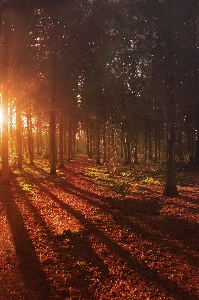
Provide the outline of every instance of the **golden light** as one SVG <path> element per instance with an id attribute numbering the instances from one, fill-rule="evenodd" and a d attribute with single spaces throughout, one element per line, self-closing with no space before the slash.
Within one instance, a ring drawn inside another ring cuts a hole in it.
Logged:
<path id="1" fill-rule="evenodd" d="M 2 106 L 2 95 L 0 92 L 0 125 L 2 122 L 2 108 L 1 110 Z"/>

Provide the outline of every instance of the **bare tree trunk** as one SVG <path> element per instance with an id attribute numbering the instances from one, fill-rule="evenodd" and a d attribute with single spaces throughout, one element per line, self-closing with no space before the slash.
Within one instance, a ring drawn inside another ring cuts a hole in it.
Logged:
<path id="1" fill-rule="evenodd" d="M 68 162 L 70 162 L 72 155 L 72 131 L 71 116 L 71 112 L 70 114 L 68 126 Z"/>
<path id="2" fill-rule="evenodd" d="M 17 105 L 16 106 L 16 145 L 18 161 L 18 169 L 22 169 L 22 161 L 23 157 L 22 152 L 22 126 L 21 117 L 21 113 Z"/>
<path id="3" fill-rule="evenodd" d="M 87 154 L 89 157 L 89 149 L 90 143 L 89 130 L 87 126 L 86 135 L 86 144 Z"/>
<path id="4" fill-rule="evenodd" d="M 99 165 L 100 165 L 100 130 L 99 121 L 97 121 L 96 124 L 96 131 L 95 129 L 96 135 L 96 164 Z"/>
<path id="5" fill-rule="evenodd" d="M 52 69 L 51 94 L 51 109 L 50 113 L 49 132 L 49 155 L 50 171 L 50 175 L 56 175 L 56 116 L 55 112 L 56 92 L 56 59 L 55 57 L 56 55 L 53 48 L 52 53 Z M 53 42 L 55 42 L 54 39 Z"/>
<path id="6" fill-rule="evenodd" d="M 28 138 L 27 136 L 28 140 L 28 149 L 30 164 L 33 164 L 34 158 L 33 140 L 32 131 L 32 125 L 31 114 L 29 111 L 27 114 L 27 132 Z"/>
<path id="7" fill-rule="evenodd" d="M 174 152 L 175 140 L 175 98 L 174 75 L 174 56 L 173 49 L 174 45 L 173 36 L 173 21 L 172 6 L 173 0 L 168 0 L 166 4 L 166 18 L 167 34 L 165 40 L 165 69 L 166 73 L 165 75 L 167 106 L 167 140 L 166 163 L 166 182 L 164 191 L 164 195 L 171 196 L 178 194 L 177 189 L 176 183 L 175 164 L 175 156 Z"/>
<path id="8" fill-rule="evenodd" d="M 56 175 L 56 120 L 55 111 L 53 108 L 50 113 L 50 118 L 49 131 L 49 148 L 50 146 L 49 153 L 50 171 L 50 175 Z"/>
<path id="9" fill-rule="evenodd" d="M 103 128 L 103 162 L 105 163 L 107 160 L 107 150 L 106 135 L 106 125 L 104 125 Z"/>
<path id="10" fill-rule="evenodd" d="M 37 117 L 37 129 L 36 134 L 37 136 L 36 140 L 37 138 L 37 155 L 41 155 L 42 151 L 42 136 L 41 121 L 41 113 L 39 113 Z"/>
<path id="11" fill-rule="evenodd" d="M 12 101 L 9 101 L 10 103 L 9 102 L 10 106 L 9 121 L 9 139 L 10 137 L 9 141 L 10 143 L 9 145 L 10 153 L 13 153 L 14 148 L 13 145 L 13 124 L 12 126 L 13 122 L 13 103 L 10 102 Z"/>
<path id="12" fill-rule="evenodd" d="M 90 124 L 90 128 L 89 143 L 89 158 L 92 159 L 93 157 L 93 125 L 91 120 Z"/>
<path id="13" fill-rule="evenodd" d="M 9 16 L 10 12 L 9 10 L 8 3 L 4 3 L 3 11 L 4 29 L 3 43 L 4 47 L 3 53 L 4 57 L 3 66 L 4 68 L 3 73 L 4 80 L 3 80 L 2 101 L 2 183 L 4 184 L 8 184 L 9 182 L 9 174 L 8 153 L 8 99 L 9 97 L 8 82 L 9 56 L 9 37 L 10 23 Z"/>
<path id="14" fill-rule="evenodd" d="M 60 113 L 59 128 L 59 166 L 60 168 L 64 168 L 64 153 L 63 149 L 64 145 L 63 146 L 64 142 L 64 135 L 63 137 L 64 132 L 63 121 L 63 112 L 61 109 Z"/>

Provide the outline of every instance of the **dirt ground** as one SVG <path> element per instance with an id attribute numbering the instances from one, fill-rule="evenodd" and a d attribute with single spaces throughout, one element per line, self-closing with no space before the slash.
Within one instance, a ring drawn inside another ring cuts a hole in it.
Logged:
<path id="1" fill-rule="evenodd" d="M 43 160 L 32 166 L 26 164 L 22 171 L 15 170 L 11 177 L 10 186 L 0 186 L 0 300 L 40 300 L 68 299 L 85 300 L 130 299 L 142 300 L 147 299 L 192 300 L 199 299 L 199 176 L 196 172 L 190 181 L 178 186 L 179 196 L 174 198 L 169 198 L 162 195 L 163 185 L 152 182 L 135 183 L 135 189 L 129 194 L 122 196 L 100 185 L 88 175 L 87 170 L 92 163 L 85 156 L 66 164 L 66 169 L 60 170 L 56 176 L 49 176 L 47 161 Z"/>

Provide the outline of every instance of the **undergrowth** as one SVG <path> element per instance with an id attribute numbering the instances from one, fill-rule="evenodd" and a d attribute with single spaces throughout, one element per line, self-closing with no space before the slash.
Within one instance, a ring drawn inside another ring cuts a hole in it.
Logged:
<path id="1" fill-rule="evenodd" d="M 163 182 L 162 176 L 157 176 L 157 178 L 156 178 L 151 174 L 147 174 L 143 171 L 142 170 L 136 171 L 129 170 L 125 168 L 116 174 L 107 172 L 107 169 L 103 167 L 95 166 L 97 167 L 88 168 L 87 171 L 87 176 L 91 177 L 92 179 L 100 185 L 110 189 L 123 196 L 125 196 L 136 190 L 141 189 L 145 184 L 156 185 L 162 185 L 162 180 Z"/>

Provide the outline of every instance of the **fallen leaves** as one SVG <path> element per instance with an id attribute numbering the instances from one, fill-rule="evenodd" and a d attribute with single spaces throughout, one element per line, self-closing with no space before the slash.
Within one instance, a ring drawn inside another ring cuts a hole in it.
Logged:
<path id="1" fill-rule="evenodd" d="M 95 165 L 84 156 L 67 164 L 66 169 L 58 171 L 58 176 L 51 177 L 47 172 L 47 163 L 37 161 L 37 168 L 28 166 L 14 178 L 5 201 L 1 193 L 0 217 L 1 229 L 0 241 L 1 251 L 0 275 L 7 280 L 1 281 L 0 295 L 5 292 L 7 298 L 16 299 L 24 299 L 28 297 L 37 300 L 45 296 L 49 299 L 97 299 L 101 300 L 114 299 L 177 299 L 195 300 L 199 298 L 199 253 L 198 240 L 199 236 L 198 213 L 199 209 L 197 189 L 192 185 L 180 186 L 180 196 L 173 198 L 162 197 L 160 180 L 156 181 L 149 176 L 145 180 L 142 173 L 138 181 L 128 175 L 128 185 L 130 180 L 135 187 L 131 192 L 123 194 L 120 190 L 110 190 L 110 185 L 102 184 L 104 171 L 99 168 L 95 172 Z M 26 262 L 31 266 L 31 256 L 36 260 L 35 270 L 38 274 L 38 279 L 31 277 L 23 278 L 28 271 L 21 267 L 18 261 L 23 254 L 22 248 L 19 253 L 15 253 L 15 242 L 16 238 L 28 244 Z M 13 231 L 9 224 L 7 211 L 8 207 L 21 219 L 15 222 L 19 227 L 19 231 Z M 33 291 L 31 287 L 36 286 L 39 282 L 43 282 L 44 290 Z M 9 286 L 15 278 L 20 288 L 9 290 Z M 94 180 L 97 172 L 98 180 Z"/>

